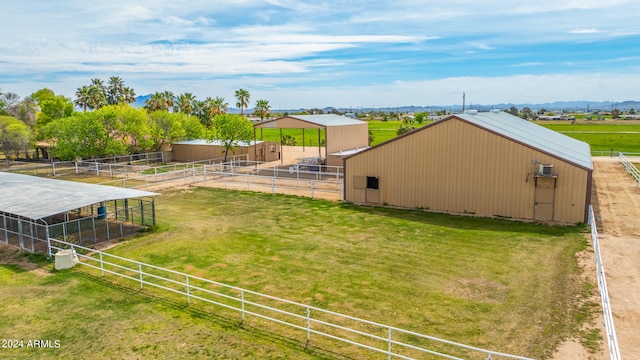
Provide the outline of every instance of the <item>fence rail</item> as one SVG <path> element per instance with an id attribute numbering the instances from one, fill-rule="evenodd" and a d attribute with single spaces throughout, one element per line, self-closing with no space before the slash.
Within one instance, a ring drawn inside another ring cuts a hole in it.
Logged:
<path id="1" fill-rule="evenodd" d="M 342 193 L 342 173 L 340 167 L 319 167 L 313 171 L 294 166 L 284 168 L 268 164 L 244 160 L 235 160 L 226 163 L 204 162 L 179 164 L 177 171 L 174 165 L 159 172 L 149 169 L 149 174 L 134 176 L 130 175 L 116 178 L 99 184 L 147 190 L 157 190 L 188 185 L 198 185 L 275 193 L 281 192 L 313 197 L 322 197 L 325 193 L 332 198 L 339 198 Z M 98 171 L 95 167 L 91 167 L 89 171 Z"/>
<path id="2" fill-rule="evenodd" d="M 197 300 L 241 313 L 241 322 L 250 316 L 299 330 L 305 333 L 307 344 L 311 341 L 312 335 L 335 340 L 377 353 L 384 354 L 388 358 L 411 359 L 429 354 L 449 359 L 461 359 L 458 354 L 463 353 L 465 358 L 478 358 L 483 355 L 486 359 L 502 358 L 515 359 L 528 359 L 528 358 L 501 353 L 458 343 L 342 314 L 233 286 L 191 275 L 136 261 L 55 239 L 49 239 L 49 247 L 54 254 L 57 250 L 72 249 L 81 260 L 77 263 L 98 271 L 102 277 L 109 274 L 127 279 L 139 285 L 141 290 L 148 286 L 177 294 L 186 298 L 187 303 Z M 431 343 L 430 348 L 425 347 L 424 343 Z"/>
<path id="3" fill-rule="evenodd" d="M 589 204 L 588 223 L 591 229 L 591 235 L 594 251 L 594 255 L 596 266 L 598 287 L 602 302 L 604 323 L 609 351 L 610 360 L 618 360 L 621 358 L 614 325 L 613 320 L 606 281 L 604 267 L 602 261 L 595 218 L 592 206 Z"/>
<path id="4" fill-rule="evenodd" d="M 639 187 L 640 187 L 640 170 L 638 170 L 635 166 L 623 153 L 619 153 L 618 156 L 620 162 L 628 173 L 635 179 Z M 626 155 L 630 155 L 632 154 L 628 154 Z"/>

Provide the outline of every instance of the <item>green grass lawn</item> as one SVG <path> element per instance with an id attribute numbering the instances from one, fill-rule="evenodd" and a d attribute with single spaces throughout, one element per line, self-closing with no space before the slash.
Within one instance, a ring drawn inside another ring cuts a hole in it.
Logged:
<path id="1" fill-rule="evenodd" d="M 320 353 L 304 349 L 304 344 L 247 326 L 239 328 L 237 320 L 221 317 L 212 312 L 204 312 L 195 307 L 186 307 L 184 303 L 143 293 L 134 288 L 115 285 L 80 271 L 55 271 L 52 264 L 43 258 L 32 257 L 44 274 L 31 272 L 15 265 L 0 264 L 0 340 L 23 340 L 21 348 L 0 348 L 0 358 L 5 359 L 204 359 L 217 358 L 232 359 L 261 358 L 330 359 L 329 353 Z M 28 347 L 28 340 L 40 340 L 59 341 L 59 348 L 38 348 Z M 23 262 L 24 253 L 15 254 L 16 250 L 0 246 L 0 257 L 9 257 L 11 261 Z"/>
<path id="2" fill-rule="evenodd" d="M 295 197 L 197 188 L 199 189 L 166 192 L 156 200 L 159 229 L 122 244 L 113 250 L 115 254 L 330 310 L 489 349 L 539 358 L 548 357 L 562 339 L 578 334 L 579 323 L 588 317 L 578 300 L 593 290 L 593 285 L 579 281 L 575 253 L 586 248 L 584 233 L 576 227 L 555 227 L 511 221 L 452 216 L 408 210 L 363 207 Z M 346 345 L 313 340 L 321 348 L 340 349 L 357 358 L 366 356 Z M 278 327 L 287 337 L 300 340 L 305 337 L 301 332 Z M 142 307 L 137 313 L 153 319 L 155 309 Z M 143 340 L 149 347 L 158 346 L 150 335 Z M 248 350 L 251 357 L 262 357 L 254 350 Z M 168 316 L 163 310 L 157 315 L 161 318 Z M 64 278 L 83 277 L 64 274 Z"/>
<path id="3" fill-rule="evenodd" d="M 546 121 L 539 121 L 538 124 L 582 141 L 589 143 L 592 151 L 601 151 L 607 154 L 612 151 L 615 153 L 619 152 L 632 153 L 636 153 L 640 152 L 640 125 L 636 122 L 624 122 L 618 121 L 614 123 L 608 122 L 583 122 L 575 124 L 550 122 Z"/>

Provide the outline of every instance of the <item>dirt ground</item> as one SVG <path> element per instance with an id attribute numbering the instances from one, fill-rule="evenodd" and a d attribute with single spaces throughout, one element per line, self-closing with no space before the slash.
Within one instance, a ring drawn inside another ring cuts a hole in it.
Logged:
<path id="1" fill-rule="evenodd" d="M 602 257 L 616 334 L 622 359 L 636 359 L 640 358 L 640 306 L 640 189 L 634 179 L 624 170 L 617 157 L 593 157 L 594 170 L 593 175 L 594 197 L 592 201 L 598 229 Z M 572 340 L 562 345 L 554 357 L 555 360 L 584 359 L 609 359 L 609 349 L 606 340 L 602 345 L 602 350 L 597 354 L 588 354 L 580 344 Z M 591 257 L 591 264 L 583 264 L 583 271 L 588 277 L 590 272 L 595 277 L 595 266 Z M 607 336 L 602 325 L 602 336 Z M 602 322 L 601 316 L 598 321 Z"/>
<path id="2" fill-rule="evenodd" d="M 596 219 L 600 221 L 603 226 L 598 228 L 601 250 L 616 332 L 622 359 L 635 359 L 640 358 L 640 201 L 640 189 L 635 181 L 624 169 L 616 158 L 599 157 L 594 159 L 594 183 L 597 193 L 599 209 L 596 213 Z"/>

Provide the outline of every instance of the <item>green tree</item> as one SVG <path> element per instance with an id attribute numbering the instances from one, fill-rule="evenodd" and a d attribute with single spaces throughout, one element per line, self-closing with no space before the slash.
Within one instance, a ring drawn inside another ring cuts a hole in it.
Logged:
<path id="1" fill-rule="evenodd" d="M 524 107 L 521 111 L 519 115 L 522 118 L 526 120 L 535 120 L 536 118 L 536 116 L 532 110 L 528 107 Z"/>
<path id="2" fill-rule="evenodd" d="M 156 111 L 165 110 L 163 111 L 168 111 L 174 107 L 175 102 L 175 98 L 172 92 L 168 91 L 162 92 L 157 92 L 151 95 L 149 99 L 145 103 L 145 107 L 150 113 Z"/>
<path id="3" fill-rule="evenodd" d="M 186 132 L 183 126 L 183 118 L 187 117 L 187 115 L 178 113 L 170 113 L 165 110 L 153 111 L 149 116 L 150 124 L 150 133 L 154 151 L 161 151 L 164 145 L 173 142 L 184 139 L 186 136 Z"/>
<path id="4" fill-rule="evenodd" d="M 107 130 L 117 123 L 117 112 L 109 108 L 103 108 L 93 112 L 81 113 L 76 113 L 69 117 L 55 120 L 49 123 L 44 129 L 45 138 L 48 139 L 52 146 L 49 151 L 52 157 L 58 158 L 62 160 L 73 160 L 77 158 L 92 158 L 125 154 L 126 149 L 121 142 L 117 140 L 112 131 Z"/>
<path id="5" fill-rule="evenodd" d="M 425 121 L 428 120 L 428 113 L 424 112 L 420 112 L 415 114 L 415 120 L 420 124 L 421 124 Z"/>
<path id="6" fill-rule="evenodd" d="M 74 101 L 75 105 L 83 108 L 83 112 L 86 112 L 88 105 L 89 107 L 90 101 L 90 97 L 91 95 L 89 86 L 84 85 L 76 90 L 76 98 Z"/>
<path id="7" fill-rule="evenodd" d="M 416 129 L 415 124 L 415 120 L 409 118 L 405 118 L 397 129 L 396 131 L 396 135 L 399 136 L 412 131 Z"/>
<path id="8" fill-rule="evenodd" d="M 87 106 L 91 109 L 98 109 L 100 108 L 108 103 L 107 98 L 106 88 L 102 80 L 98 78 L 93 78 L 89 87 L 89 100 Z"/>
<path id="9" fill-rule="evenodd" d="M 148 114 L 146 110 L 142 108 L 137 108 L 122 104 L 124 105 L 117 105 L 115 108 L 118 114 L 118 121 L 117 121 L 120 137 L 119 139 L 128 150 L 128 153 L 135 153 L 150 150 L 153 145 L 150 135 L 150 126 L 148 118 Z"/>
<path id="10" fill-rule="evenodd" d="M 121 98 L 124 91 L 124 82 L 120 77 L 116 76 L 111 76 L 108 81 L 108 86 L 107 84 L 106 90 L 107 104 L 112 105 L 119 104 Z"/>
<path id="11" fill-rule="evenodd" d="M 268 101 L 266 100 L 257 100 L 255 106 L 254 115 L 256 115 L 260 117 L 260 118 L 261 123 L 264 119 L 269 113 L 271 106 L 270 106 Z"/>
<path id="12" fill-rule="evenodd" d="M 505 112 L 512 114 L 511 115 L 517 116 L 519 115 L 519 111 L 516 106 L 512 106 Z"/>
<path id="13" fill-rule="evenodd" d="M 236 106 L 241 109 L 241 116 L 244 116 L 244 109 L 248 107 L 250 96 L 249 91 L 241 88 L 235 91 L 235 96 L 238 102 L 237 102 Z"/>
<path id="14" fill-rule="evenodd" d="M 5 114 L 6 103 L 3 98 L 3 92 L 1 88 L 0 89 L 0 115 L 1 115 Z"/>
<path id="15" fill-rule="evenodd" d="M 177 100 L 177 109 L 174 109 L 174 112 L 177 112 L 189 115 L 195 115 L 195 106 L 196 97 L 191 93 L 185 93 L 178 95 Z"/>
<path id="16" fill-rule="evenodd" d="M 30 97 L 34 99 L 41 111 L 37 114 L 36 125 L 38 128 L 42 128 L 52 121 L 61 118 L 71 116 L 74 111 L 74 103 L 69 99 L 62 95 L 56 95 L 51 89 L 43 88 L 33 93 Z"/>
<path id="17" fill-rule="evenodd" d="M 0 151 L 4 153 L 7 163 L 10 159 L 13 152 L 17 158 L 21 150 L 27 152 L 32 137 L 32 133 L 29 127 L 23 122 L 11 116 L 0 116 Z"/>
<path id="18" fill-rule="evenodd" d="M 368 129 L 368 145 L 371 146 L 371 145 L 375 139 L 375 135 L 372 129 Z"/>
<path id="19" fill-rule="evenodd" d="M 234 153 L 236 148 L 241 144 L 249 144 L 253 137 L 253 127 L 250 121 L 244 117 L 233 114 L 223 114 L 219 115 L 216 115 L 213 120 L 214 131 L 209 133 L 209 140 L 219 140 L 223 145 L 224 149 L 224 161 L 226 162 L 228 154 L 230 151 Z"/>

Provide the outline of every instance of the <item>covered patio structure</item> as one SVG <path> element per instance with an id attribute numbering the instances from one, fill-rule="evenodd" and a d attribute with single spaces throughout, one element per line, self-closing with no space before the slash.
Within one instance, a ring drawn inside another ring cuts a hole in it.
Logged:
<path id="1" fill-rule="evenodd" d="M 280 142 L 282 145 L 282 129 L 303 129 L 302 135 L 303 149 L 305 145 L 305 129 L 313 129 L 317 130 L 318 147 L 318 158 L 323 158 L 321 139 L 321 131 L 324 131 L 325 136 L 324 147 L 325 165 L 342 166 L 342 152 L 361 150 L 368 147 L 368 123 L 355 119 L 343 116 L 332 114 L 323 114 L 319 115 L 289 115 L 254 125 L 254 139 L 256 139 L 256 129 L 267 128 L 280 128 Z M 284 155 L 282 153 L 280 157 L 282 164 Z"/>
<path id="2" fill-rule="evenodd" d="M 87 246 L 136 234 L 140 229 L 156 225 L 155 212 L 155 197 L 159 194 L 145 191 L 69 181 L 44 178 L 26 175 L 0 172 L 0 241 L 27 251 L 51 255 L 48 238 L 52 238 Z"/>

